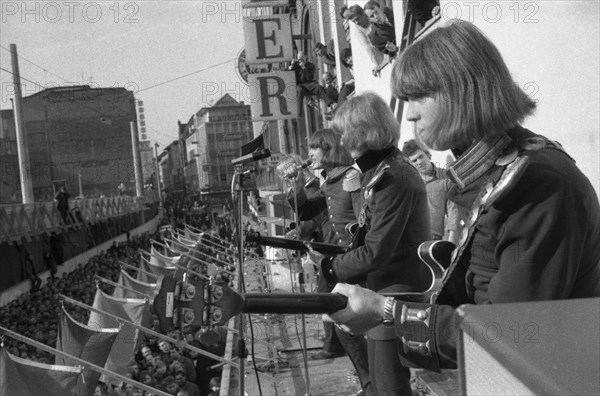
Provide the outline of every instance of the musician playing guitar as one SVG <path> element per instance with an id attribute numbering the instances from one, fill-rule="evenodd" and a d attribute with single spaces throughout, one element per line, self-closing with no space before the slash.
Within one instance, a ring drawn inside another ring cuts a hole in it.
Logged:
<path id="1" fill-rule="evenodd" d="M 352 167 L 353 160 L 348 150 L 341 145 L 341 135 L 330 129 L 324 129 L 312 134 L 309 143 L 309 158 L 311 162 L 311 170 L 320 170 L 320 194 L 308 195 L 301 178 L 287 177 L 290 181 L 295 180 L 295 187 L 288 192 L 288 201 L 293 208 L 297 204 L 299 220 L 304 221 L 309 221 L 324 212 L 327 220 L 322 226 L 324 242 L 350 248 L 353 237 L 346 232 L 346 226 L 351 223 L 355 223 L 361 208 L 361 200 L 359 172 Z M 336 328 L 330 323 L 324 323 L 325 336 L 323 350 L 310 357 L 314 359 L 328 359 L 336 356 L 336 348 L 345 350 L 354 365 L 362 387 L 366 394 L 370 395 L 375 393 L 370 383 L 367 353 L 367 343 L 362 335 L 356 336 Z M 330 292 L 331 288 L 322 276 L 319 279 L 318 292 L 323 293 Z"/>
<path id="2" fill-rule="evenodd" d="M 456 366 L 456 308 L 463 304 L 489 304 L 594 297 L 600 296 L 600 207 L 596 193 L 591 184 L 559 144 L 521 127 L 519 123 L 535 109 L 536 104 L 513 80 L 497 48 L 471 23 L 459 21 L 436 29 L 407 48 L 395 65 L 392 76 L 392 89 L 395 95 L 408 102 L 407 120 L 415 122 L 415 137 L 435 150 L 453 149 L 459 157 L 446 173 L 453 185 L 449 198 L 463 207 L 471 207 L 471 215 L 465 227 L 438 296 L 431 301 L 414 302 L 394 301 L 372 291 L 340 283 L 332 291 L 348 296 L 347 308 L 330 315 L 332 319 L 359 333 L 384 322 L 394 330 L 404 359 L 432 371 Z"/>
<path id="3" fill-rule="evenodd" d="M 359 230 L 355 238 L 354 249 L 347 253 L 329 257 L 323 260 L 321 267 L 323 275 L 332 287 L 337 282 L 364 284 L 368 289 L 379 292 L 424 292 L 432 281 L 429 272 L 416 255 L 418 246 L 430 238 L 429 213 L 425 186 L 418 172 L 398 149 L 399 125 L 386 103 L 377 94 L 367 93 L 352 97 L 338 108 L 333 120 L 333 129 L 342 135 L 343 146 L 348 148 L 361 172 L 360 181 L 360 210 L 358 214 Z M 378 395 L 411 395 L 409 370 L 400 364 L 394 332 L 382 327 L 371 331 L 367 335 L 371 384 Z"/>

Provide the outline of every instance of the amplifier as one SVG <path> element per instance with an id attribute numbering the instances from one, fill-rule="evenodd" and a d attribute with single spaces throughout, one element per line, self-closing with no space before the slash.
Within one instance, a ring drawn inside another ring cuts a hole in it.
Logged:
<path id="1" fill-rule="evenodd" d="M 600 395 L 600 298 L 484 305 L 464 305 L 457 310 L 460 320 L 460 330 L 458 334 L 459 393 L 465 395 Z"/>

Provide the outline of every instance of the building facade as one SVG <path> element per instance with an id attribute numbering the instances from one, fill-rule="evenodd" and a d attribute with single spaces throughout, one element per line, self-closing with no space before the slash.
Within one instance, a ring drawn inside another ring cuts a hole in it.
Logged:
<path id="1" fill-rule="evenodd" d="M 91 197 L 117 195 L 117 187 L 123 182 L 129 191 L 135 191 L 131 123 L 136 123 L 136 106 L 133 93 L 123 88 L 92 88 L 87 85 L 46 89 L 23 99 L 24 130 L 26 134 L 31 167 L 31 176 L 35 201 L 53 200 L 55 186 L 64 184 L 73 197 L 80 195 Z M 15 185 L 15 177 L 19 180 L 17 157 L 2 155 L 2 183 Z M 3 113 L 3 148 L 8 153 L 13 153 L 14 121 L 10 121 L 11 115 Z M 16 186 L 20 192 L 19 181 Z"/>
<path id="2" fill-rule="evenodd" d="M 230 192 L 232 176 L 234 172 L 234 168 L 230 161 L 240 155 L 240 147 L 244 144 L 253 139 L 253 128 L 250 115 L 250 107 L 226 94 L 211 107 L 204 107 L 191 117 L 186 127 L 185 142 L 185 154 L 186 160 L 185 174 L 186 182 L 192 192 L 199 192 L 205 194 L 221 194 Z"/>

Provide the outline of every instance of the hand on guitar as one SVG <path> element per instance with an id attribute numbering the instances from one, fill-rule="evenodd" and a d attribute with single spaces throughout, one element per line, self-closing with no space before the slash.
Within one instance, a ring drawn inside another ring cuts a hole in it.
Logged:
<path id="1" fill-rule="evenodd" d="M 322 260 L 325 256 L 321 253 L 317 252 L 313 248 L 311 243 L 315 240 L 311 240 L 310 242 L 305 241 L 304 244 L 307 247 L 308 251 L 308 255 L 313 262 L 318 266 L 319 266 Z"/>
<path id="2" fill-rule="evenodd" d="M 384 317 L 384 308 L 386 297 L 373 291 L 354 285 L 339 283 L 333 288 L 332 293 L 338 293 L 347 297 L 348 301 L 345 308 L 333 313 L 323 315 L 323 321 L 334 322 L 340 326 L 343 330 L 356 334 L 363 334 L 368 330 L 381 324 Z"/>

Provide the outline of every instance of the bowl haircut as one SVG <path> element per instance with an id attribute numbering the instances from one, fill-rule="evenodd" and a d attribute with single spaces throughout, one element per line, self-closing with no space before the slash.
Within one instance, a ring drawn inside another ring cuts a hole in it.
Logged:
<path id="1" fill-rule="evenodd" d="M 520 123 L 535 110 L 536 104 L 514 81 L 498 49 L 480 30 L 471 23 L 464 21 L 454 21 L 448 25 L 436 29 L 407 48 L 395 64 L 392 72 L 391 85 L 393 94 L 403 100 L 417 100 L 427 97 L 436 99 L 440 105 L 440 110 L 429 135 L 420 136 L 428 146 L 440 150 L 459 147 L 466 147 L 486 136 L 501 133 Z"/>
<path id="2" fill-rule="evenodd" d="M 400 126 L 389 107 L 381 97 L 372 92 L 365 92 L 354 96 L 339 106 L 333 119 L 333 130 L 339 133 L 343 133 L 342 143 L 347 149 L 361 152 L 382 150 L 392 146 L 397 146 L 400 136 Z"/>
<path id="3" fill-rule="evenodd" d="M 354 162 L 350 153 L 346 147 L 342 146 L 341 139 L 342 135 L 331 129 L 323 129 L 316 132 L 310 137 L 309 144 L 309 148 L 320 148 L 323 152 L 323 158 L 321 162 L 325 167 L 332 168 L 352 165 Z"/>

